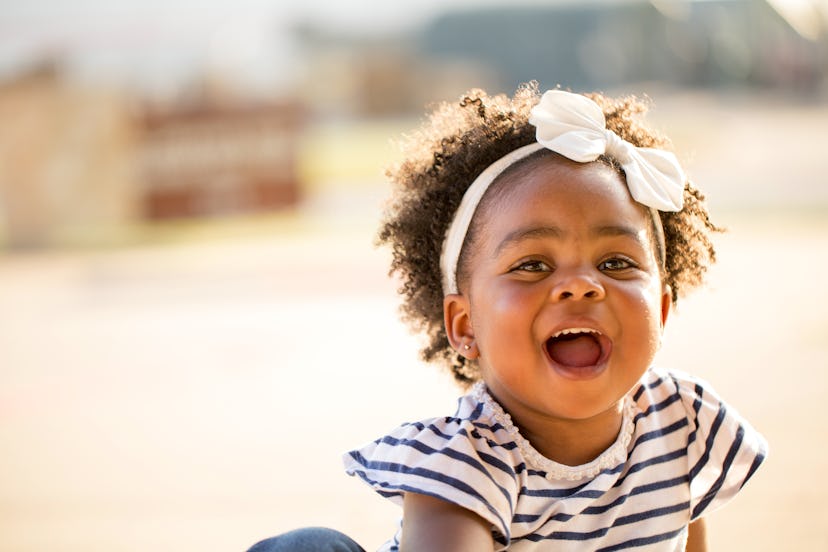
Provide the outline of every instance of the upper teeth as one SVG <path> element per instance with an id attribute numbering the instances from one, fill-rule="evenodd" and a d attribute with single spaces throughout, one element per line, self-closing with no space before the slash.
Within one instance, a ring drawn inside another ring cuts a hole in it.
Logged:
<path id="1" fill-rule="evenodd" d="M 564 329 L 554 334 L 552 337 L 555 338 L 559 337 L 563 335 L 581 333 L 587 333 L 596 334 L 600 335 L 600 332 L 594 329 L 590 328 L 567 328 L 569 329 Z"/>

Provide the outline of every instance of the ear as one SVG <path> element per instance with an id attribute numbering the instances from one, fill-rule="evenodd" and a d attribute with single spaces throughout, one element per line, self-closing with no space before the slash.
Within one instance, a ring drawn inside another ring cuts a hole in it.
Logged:
<path id="1" fill-rule="evenodd" d="M 468 359 L 475 359 L 480 355 L 476 344 L 471 319 L 470 303 L 466 296 L 459 294 L 451 294 L 444 297 L 444 323 L 448 339 L 452 347 L 460 354 Z"/>
<path id="2" fill-rule="evenodd" d="M 665 326 L 671 310 L 672 306 L 672 291 L 670 285 L 664 284 L 663 291 L 661 299 L 661 328 L 663 332 Z"/>

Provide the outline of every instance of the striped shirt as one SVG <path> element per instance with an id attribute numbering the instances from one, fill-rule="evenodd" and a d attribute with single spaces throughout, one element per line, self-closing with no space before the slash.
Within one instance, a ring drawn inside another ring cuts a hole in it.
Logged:
<path id="1" fill-rule="evenodd" d="M 596 460 L 584 466 L 566 467 L 541 456 L 519 433 L 509 417 L 480 384 L 461 398 L 455 416 L 404 424 L 387 435 L 344 456 L 347 473 L 358 476 L 382 495 L 400 504 L 406 491 L 441 498 L 473 511 L 491 524 L 496 550 L 612 551 L 616 550 L 671 551 L 684 549 L 688 523 L 728 502 L 752 475 L 766 456 L 767 442 L 732 408 L 723 403 L 706 383 L 686 374 L 651 368 L 625 399 L 625 420 L 617 441 Z M 380 550 L 399 550 L 400 530 Z"/>

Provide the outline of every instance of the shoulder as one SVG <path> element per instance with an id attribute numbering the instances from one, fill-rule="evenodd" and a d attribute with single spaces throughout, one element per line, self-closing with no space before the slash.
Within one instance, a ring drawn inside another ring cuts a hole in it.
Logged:
<path id="1" fill-rule="evenodd" d="M 457 412 L 450 416 L 403 424 L 384 436 L 346 454 L 344 460 L 347 473 L 359 477 L 382 495 L 401 504 L 405 493 L 413 493 L 441 499 L 470 510 L 488 521 L 504 533 L 508 532 L 509 516 L 519 485 L 514 453 L 516 446 L 513 442 L 503 442 L 501 428 L 482 401 L 473 392 L 459 399 Z"/>
<path id="2" fill-rule="evenodd" d="M 387 434 L 364 446 L 346 454 L 345 459 L 349 472 L 355 468 L 370 466 L 380 463 L 392 463 L 401 469 L 424 468 L 435 465 L 446 466 L 460 461 L 461 467 L 483 472 L 499 470 L 509 473 L 509 452 L 517 446 L 507 439 L 504 443 L 500 425 L 474 389 L 470 394 L 459 398 L 457 411 L 453 415 L 402 424 Z"/>
<path id="3" fill-rule="evenodd" d="M 689 479 L 691 491 L 692 518 L 695 519 L 718 508 L 733 498 L 761 465 L 767 454 L 767 442 L 735 408 L 724 401 L 709 383 L 698 377 L 676 370 L 652 369 L 642 382 L 637 392 L 641 402 L 649 403 L 649 410 L 662 408 L 671 412 L 676 424 L 682 424 L 685 429 Z"/>

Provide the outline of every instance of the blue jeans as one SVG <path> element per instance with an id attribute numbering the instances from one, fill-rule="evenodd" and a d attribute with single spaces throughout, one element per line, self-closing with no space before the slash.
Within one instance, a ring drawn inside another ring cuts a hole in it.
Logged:
<path id="1" fill-rule="evenodd" d="M 247 552 L 365 552 L 363 548 L 346 535 L 331 529 L 316 527 L 295 530 L 281 535 L 263 540 L 252 546 Z"/>

